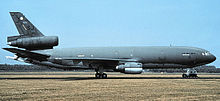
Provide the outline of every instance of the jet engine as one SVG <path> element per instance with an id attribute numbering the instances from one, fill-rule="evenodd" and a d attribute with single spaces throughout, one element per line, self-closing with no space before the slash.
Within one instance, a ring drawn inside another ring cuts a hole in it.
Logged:
<path id="1" fill-rule="evenodd" d="M 53 47 L 58 45 L 58 37 L 56 36 L 48 36 L 32 37 L 23 37 L 11 36 L 13 37 L 8 37 L 8 45 L 20 48 L 24 48 L 30 50 L 46 49 L 52 49 Z"/>
<path id="2" fill-rule="evenodd" d="M 122 73 L 129 74 L 141 74 L 143 71 L 142 65 L 143 64 L 134 62 L 130 62 L 128 63 L 124 63 L 126 64 L 116 66 L 116 71 L 118 71 Z"/>

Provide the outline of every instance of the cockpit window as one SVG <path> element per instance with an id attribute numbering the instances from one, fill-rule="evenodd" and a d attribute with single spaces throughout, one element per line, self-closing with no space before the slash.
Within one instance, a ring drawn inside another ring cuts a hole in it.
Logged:
<path id="1" fill-rule="evenodd" d="M 202 55 L 204 56 L 208 56 L 212 53 L 208 52 L 203 52 Z"/>

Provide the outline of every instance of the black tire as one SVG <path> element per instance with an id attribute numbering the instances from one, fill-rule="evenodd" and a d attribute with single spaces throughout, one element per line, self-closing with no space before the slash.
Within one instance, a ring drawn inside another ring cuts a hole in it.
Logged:
<path id="1" fill-rule="evenodd" d="M 101 78 L 101 75 L 98 73 L 96 73 L 95 76 L 97 78 Z"/>
<path id="2" fill-rule="evenodd" d="M 107 78 L 107 74 L 103 73 L 102 76 L 103 79 L 106 79 Z"/>
<path id="3" fill-rule="evenodd" d="M 187 78 L 187 75 L 186 74 L 182 74 L 182 78 Z"/>

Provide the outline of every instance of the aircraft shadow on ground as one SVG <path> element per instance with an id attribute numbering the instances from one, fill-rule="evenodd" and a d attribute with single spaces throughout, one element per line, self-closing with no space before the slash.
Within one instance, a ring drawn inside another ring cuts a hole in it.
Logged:
<path id="1" fill-rule="evenodd" d="M 93 77 L 0 77 L 0 80 L 60 80 L 67 81 L 82 80 L 97 80 L 97 78 Z M 184 79 L 181 77 L 109 77 L 106 79 Z M 220 79 L 220 77 L 200 77 L 198 78 L 188 78 L 191 79 Z M 105 80 L 104 78 L 103 80 Z"/>

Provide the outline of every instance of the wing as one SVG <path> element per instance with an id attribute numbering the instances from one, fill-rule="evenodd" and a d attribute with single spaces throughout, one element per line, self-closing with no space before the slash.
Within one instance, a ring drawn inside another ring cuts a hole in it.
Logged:
<path id="1" fill-rule="evenodd" d="M 111 69 L 121 63 L 132 62 L 136 62 L 139 60 L 135 59 L 122 59 L 104 58 L 82 58 L 74 57 L 66 58 L 68 57 L 60 58 L 53 58 L 49 55 L 35 52 L 31 51 L 25 50 L 14 48 L 3 48 L 3 49 L 13 53 L 19 57 L 23 58 L 27 58 L 32 60 L 36 60 L 40 61 L 36 64 L 38 64 L 60 68 L 66 67 L 65 68 L 71 67 L 72 68 L 76 67 L 79 68 L 81 66 L 85 66 L 89 68 L 89 67 L 98 66 L 102 66 L 107 69 Z M 51 62 L 48 64 L 43 64 L 46 62 Z M 41 63 L 41 61 L 45 61 L 44 62 Z"/>
<path id="2" fill-rule="evenodd" d="M 14 48 L 3 48 L 3 49 L 11 52 L 14 53 L 19 57 L 25 58 L 29 58 L 41 61 L 43 61 L 48 60 L 46 59 L 50 57 L 50 56 L 45 54 L 41 54 L 29 51 L 25 50 L 18 49 Z"/>
<path id="3" fill-rule="evenodd" d="M 71 57 L 73 58 L 57 58 L 64 61 L 62 62 L 68 61 L 72 61 L 76 63 L 78 63 L 82 62 L 90 66 L 93 65 L 98 66 L 102 66 L 106 68 L 111 68 L 116 66 L 121 63 L 130 62 L 136 62 L 139 60 L 135 59 L 122 59 L 106 58 L 85 58 L 87 57 L 83 58 Z"/>

